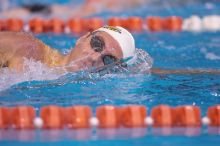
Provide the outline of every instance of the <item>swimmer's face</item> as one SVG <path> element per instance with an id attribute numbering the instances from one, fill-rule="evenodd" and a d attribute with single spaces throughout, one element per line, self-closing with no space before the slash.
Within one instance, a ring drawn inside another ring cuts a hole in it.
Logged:
<path id="1" fill-rule="evenodd" d="M 78 68 L 83 69 L 87 69 L 91 67 L 102 67 L 102 66 L 110 64 L 120 60 L 123 56 L 121 48 L 116 40 L 111 36 L 108 33 L 100 31 L 96 31 L 96 32 L 89 33 L 79 39 L 76 44 L 76 48 L 74 50 L 71 55 L 74 60 L 80 60 L 74 63 L 78 64 Z"/>

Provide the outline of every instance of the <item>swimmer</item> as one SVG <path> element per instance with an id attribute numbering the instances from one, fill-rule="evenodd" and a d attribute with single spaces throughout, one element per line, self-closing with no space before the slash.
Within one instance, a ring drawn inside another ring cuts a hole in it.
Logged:
<path id="1" fill-rule="evenodd" d="M 116 65 L 122 63 L 129 63 L 134 58 L 136 49 L 135 46 L 135 41 L 133 37 L 130 32 L 123 28 L 118 26 L 117 27 L 105 26 L 96 30 L 91 33 L 88 33 L 77 40 L 75 47 L 69 53 L 65 55 L 50 47 L 39 40 L 32 35 L 24 32 L 0 32 L 0 68 L 8 67 L 9 69 L 13 69 L 19 71 L 25 70 L 24 60 L 27 59 L 41 62 L 47 66 L 53 68 L 58 68 L 63 69 L 69 72 L 74 72 L 83 70 L 87 70 L 91 68 L 100 68 L 111 65 L 111 64 Z M 150 73 L 157 74 L 198 74 L 202 73 L 211 74 L 220 74 L 220 70 L 168 70 L 152 68 Z"/>
<path id="2" fill-rule="evenodd" d="M 41 62 L 49 67 L 63 67 L 67 70 L 73 72 L 88 69 L 94 67 L 99 68 L 105 65 L 111 64 L 112 62 L 119 61 L 122 59 L 132 57 L 135 51 L 134 44 L 134 40 L 131 34 L 125 29 L 121 27 L 113 27 L 105 26 L 83 36 L 77 41 L 75 47 L 66 55 L 62 54 L 56 50 L 51 48 L 47 45 L 33 36 L 27 33 L 21 32 L 0 32 L 0 67 L 6 67 L 20 71 L 24 70 L 24 59 L 30 59 Z"/>
<path id="3" fill-rule="evenodd" d="M 0 17 L 5 18 L 12 18 L 16 17 L 21 18 L 28 18 L 33 15 L 36 17 L 36 16 L 43 17 L 47 16 L 52 17 L 67 17 L 65 18 L 72 17 L 84 17 L 108 11 L 120 12 L 127 9 L 138 7 L 148 2 L 149 1 L 143 0 L 86 0 L 83 2 L 79 4 L 77 4 L 73 2 L 71 2 L 65 5 L 60 5 L 55 3 L 50 5 L 46 5 L 41 3 L 35 3 L 33 2 L 29 3 L 25 3 L 20 7 L 10 9 L 10 2 L 9 0 L 5 0 L 1 3 L 2 5 L 3 12 L 0 11 Z M 1 5 L 0 8 L 1 10 Z"/>

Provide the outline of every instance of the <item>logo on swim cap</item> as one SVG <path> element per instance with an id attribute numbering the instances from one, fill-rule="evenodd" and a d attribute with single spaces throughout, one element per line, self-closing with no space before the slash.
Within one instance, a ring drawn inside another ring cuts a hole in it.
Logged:
<path id="1" fill-rule="evenodd" d="M 104 26 L 100 28 L 95 31 L 103 31 L 107 33 L 113 37 L 119 44 L 121 48 L 121 50 L 123 54 L 123 59 L 130 58 L 128 57 L 133 57 L 135 54 L 135 41 L 132 35 L 129 31 L 122 27 L 118 26 L 114 27 L 115 26 Z"/>
<path id="2" fill-rule="evenodd" d="M 117 32 L 121 34 L 121 30 L 119 28 L 111 26 L 103 26 L 103 28 L 111 30 Z"/>

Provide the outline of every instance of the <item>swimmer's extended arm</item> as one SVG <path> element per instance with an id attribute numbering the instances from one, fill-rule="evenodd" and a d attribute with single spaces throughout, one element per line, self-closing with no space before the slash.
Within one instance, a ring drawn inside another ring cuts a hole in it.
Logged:
<path id="1" fill-rule="evenodd" d="M 161 75 L 166 74 L 184 74 L 182 75 L 189 74 L 213 74 L 220 75 L 220 70 L 216 69 L 177 69 L 173 70 L 169 69 L 153 68 L 151 70 L 152 75 L 153 74 L 157 74 Z"/>
<path id="2" fill-rule="evenodd" d="M 50 67 L 62 66 L 65 62 L 66 60 L 63 55 L 56 50 L 51 48 L 38 39 L 36 38 L 32 35 L 28 33 L 22 32 L 0 32 L 0 68 L 3 67 L 7 67 L 18 70 L 22 70 L 24 66 L 23 62 L 24 58 L 29 59 L 31 59 L 35 61 L 39 61 L 45 64 Z"/>
<path id="3" fill-rule="evenodd" d="M 18 70 L 22 70 L 23 66 L 23 62 L 24 58 L 31 59 L 31 58 L 37 61 L 40 61 L 44 59 L 44 43 L 40 41 L 33 36 L 27 33 L 23 32 L 10 32 L 4 31 L 6 32 L 0 32 L 0 63 L 1 61 L 4 65 L 4 67 L 7 67 Z"/>

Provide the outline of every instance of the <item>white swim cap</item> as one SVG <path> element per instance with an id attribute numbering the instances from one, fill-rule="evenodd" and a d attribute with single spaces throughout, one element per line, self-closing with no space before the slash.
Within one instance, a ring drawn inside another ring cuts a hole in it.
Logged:
<path id="1" fill-rule="evenodd" d="M 122 50 L 123 55 L 123 59 L 130 58 L 128 57 L 133 57 L 135 54 L 135 41 L 131 33 L 129 32 L 125 29 L 119 26 L 114 27 L 112 26 L 104 26 L 100 28 L 96 31 L 103 31 L 107 33 L 113 37 L 119 44 Z"/>

